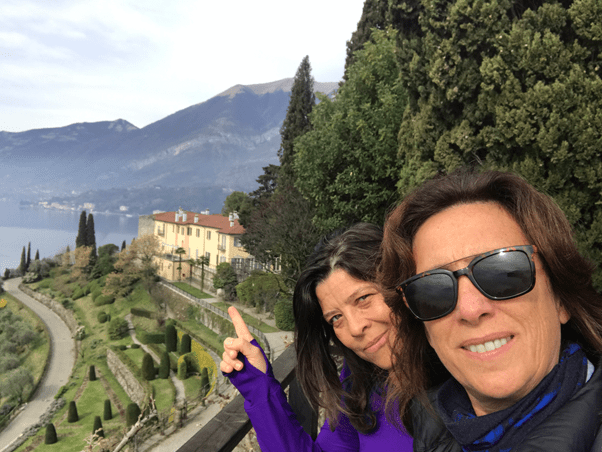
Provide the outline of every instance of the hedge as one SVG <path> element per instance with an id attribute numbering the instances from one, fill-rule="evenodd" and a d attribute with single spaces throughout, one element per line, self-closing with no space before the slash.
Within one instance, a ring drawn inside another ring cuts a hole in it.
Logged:
<path id="1" fill-rule="evenodd" d="M 139 341 L 144 344 L 163 344 L 165 341 L 165 333 L 153 333 L 147 332 L 143 330 L 136 330 L 136 334 Z"/>

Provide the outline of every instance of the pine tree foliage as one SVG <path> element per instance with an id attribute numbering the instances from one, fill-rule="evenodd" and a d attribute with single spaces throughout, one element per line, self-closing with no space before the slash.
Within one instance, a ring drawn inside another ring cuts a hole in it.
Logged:
<path id="1" fill-rule="evenodd" d="M 85 210 L 81 212 L 80 216 L 78 229 L 78 233 L 76 237 L 76 248 L 83 246 L 86 246 L 87 240 L 87 233 L 86 214 Z"/>
<path id="2" fill-rule="evenodd" d="M 321 102 L 315 107 L 311 115 L 313 129 L 302 136 L 295 143 L 295 169 L 297 176 L 296 186 L 310 202 L 315 212 L 314 223 L 321 231 L 326 232 L 361 221 L 379 224 L 383 224 L 387 210 L 398 198 L 396 185 L 401 169 L 401 163 L 397 156 L 399 127 L 407 101 L 407 96 L 398 68 L 395 55 L 396 32 L 389 26 L 386 30 L 375 30 L 372 40 L 365 43 L 364 49 L 356 51 L 355 61 L 349 68 L 347 81 L 340 88 L 335 99 L 320 96 Z"/>
<path id="3" fill-rule="evenodd" d="M 294 141 L 298 136 L 302 135 L 311 129 L 311 125 L 309 116 L 315 104 L 316 100 L 313 87 L 314 81 L 311 71 L 311 67 L 308 56 L 305 56 L 298 68 L 293 82 L 290 100 L 286 115 L 280 131 L 281 139 L 281 145 L 278 151 L 278 155 L 280 159 L 280 177 L 290 181 L 294 179 L 294 175 L 292 165 L 294 157 Z"/>
<path id="4" fill-rule="evenodd" d="M 400 71 L 409 94 L 409 107 L 404 114 L 399 136 L 402 167 L 399 184 L 402 196 L 426 178 L 440 172 L 446 173 L 463 164 L 475 164 L 488 168 L 515 171 L 556 200 L 574 226 L 576 239 L 581 250 L 595 262 L 602 263 L 602 208 L 600 202 L 602 187 L 602 78 L 602 30 L 600 26 L 602 3 L 596 0 L 576 0 L 568 2 L 541 0 L 524 1 L 496 0 L 485 2 L 458 0 L 397 0 L 392 2 L 391 13 L 402 24 L 398 45 Z M 602 269 L 594 275 L 597 287 L 602 288 Z"/>

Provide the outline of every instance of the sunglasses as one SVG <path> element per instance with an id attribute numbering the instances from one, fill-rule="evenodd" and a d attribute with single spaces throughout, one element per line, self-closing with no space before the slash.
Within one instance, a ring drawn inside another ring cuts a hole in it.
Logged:
<path id="1" fill-rule="evenodd" d="M 454 271 L 443 269 L 434 269 L 416 275 L 406 280 L 396 287 L 396 291 L 403 296 L 409 308 L 416 318 L 423 321 L 435 320 L 451 313 L 456 308 L 458 293 L 458 277 L 463 275 L 467 276 L 474 286 L 486 297 L 493 300 L 506 300 L 518 297 L 527 293 L 533 289 L 535 282 L 535 268 L 533 256 L 537 251 L 536 247 L 531 245 L 507 247 L 486 252 L 478 255 L 471 260 L 467 267 Z"/>

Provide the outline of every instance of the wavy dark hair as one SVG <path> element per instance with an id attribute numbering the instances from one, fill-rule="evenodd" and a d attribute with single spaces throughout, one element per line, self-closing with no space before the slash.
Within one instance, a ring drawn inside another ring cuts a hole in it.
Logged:
<path id="1" fill-rule="evenodd" d="M 578 252 L 568 220 L 552 198 L 538 191 L 521 177 L 511 173 L 492 171 L 479 172 L 466 168 L 427 182 L 412 193 L 391 213 L 386 221 L 382 249 L 382 259 L 378 280 L 384 288 L 385 299 L 392 310 L 398 332 L 397 341 L 403 337 L 403 348 L 398 343 L 393 347 L 394 365 L 387 398 L 398 403 L 404 422 L 409 420 L 409 402 L 414 396 L 426 401 L 426 388 L 440 382 L 445 373 L 441 373 L 442 365 L 427 340 L 423 323 L 414 317 L 394 288 L 406 278 L 407 271 L 415 275 L 415 267 L 411 252 L 414 238 L 420 227 L 432 216 L 454 205 L 483 202 L 494 202 L 509 213 L 519 226 L 531 244 L 536 246 L 544 270 L 551 284 L 551 288 L 558 301 L 572 317 L 561 329 L 562 339 L 579 342 L 592 360 L 602 352 L 602 299 L 592 285 L 593 264 Z"/>
<path id="2" fill-rule="evenodd" d="M 383 233 L 382 228 L 368 223 L 359 223 L 347 229 L 331 234 L 320 241 L 307 261 L 307 265 L 297 282 L 294 293 L 293 302 L 295 322 L 295 340 L 297 356 L 297 378 L 306 396 L 314 407 L 324 407 L 331 430 L 337 426 L 339 413 L 347 414 L 354 429 L 366 433 L 376 428 L 376 418 L 369 405 L 370 393 L 377 387 L 382 387 L 388 372 L 362 359 L 339 341 L 332 326 L 325 321 L 316 293 L 316 287 L 334 271 L 340 269 L 359 280 L 375 282 Z M 341 385 L 337 370 L 342 357 L 349 369 L 349 375 Z"/>

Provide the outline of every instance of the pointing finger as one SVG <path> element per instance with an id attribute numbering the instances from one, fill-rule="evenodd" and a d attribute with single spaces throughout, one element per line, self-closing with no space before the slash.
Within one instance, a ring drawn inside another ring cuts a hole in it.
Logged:
<path id="1" fill-rule="evenodd" d="M 247 327 L 243 319 L 235 307 L 231 306 L 228 309 L 228 313 L 232 320 L 236 333 L 238 337 L 247 341 L 250 342 L 254 339 Z"/>

